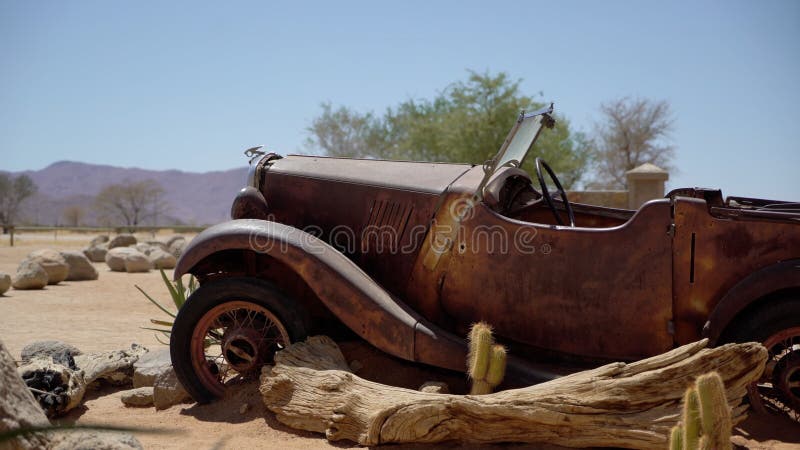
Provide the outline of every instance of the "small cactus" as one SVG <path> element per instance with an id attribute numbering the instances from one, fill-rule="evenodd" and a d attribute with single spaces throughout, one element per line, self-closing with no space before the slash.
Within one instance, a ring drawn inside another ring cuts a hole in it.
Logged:
<path id="1" fill-rule="evenodd" d="M 502 345 L 494 344 L 491 326 L 483 322 L 473 324 L 469 336 L 468 374 L 472 381 L 471 394 L 478 395 L 491 393 L 502 381 L 505 373 L 507 351 Z"/>
<path id="2" fill-rule="evenodd" d="M 682 421 L 671 430 L 670 439 L 670 450 L 724 450 L 732 448 L 730 441 L 732 425 L 729 407 L 726 398 L 724 385 L 717 371 L 699 376 L 694 385 L 688 388 L 684 396 Z"/>

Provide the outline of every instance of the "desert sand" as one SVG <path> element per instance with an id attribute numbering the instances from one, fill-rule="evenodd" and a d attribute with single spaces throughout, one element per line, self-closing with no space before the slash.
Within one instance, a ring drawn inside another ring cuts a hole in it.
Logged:
<path id="1" fill-rule="evenodd" d="M 157 271 L 135 274 L 111 272 L 105 265 L 97 263 L 100 278 L 95 281 L 65 282 L 36 291 L 21 291 L 12 289 L 0 298 L 0 338 L 16 358 L 26 344 L 39 340 L 58 339 L 74 345 L 86 353 L 124 348 L 135 342 L 152 349 L 161 347 L 150 331 L 141 328 L 149 325 L 149 319 L 165 317 L 134 288 L 136 284 L 154 297 L 168 304 L 168 295 Z M 60 420 L 67 423 L 112 425 L 164 431 L 157 434 L 142 432 L 135 433 L 146 449 L 263 448 L 312 448 L 351 447 L 353 443 L 329 443 L 320 435 L 292 430 L 278 423 L 261 401 L 256 383 L 238 387 L 223 400 L 207 405 L 183 404 L 158 412 L 153 408 L 128 408 L 121 403 L 119 389 L 108 387 L 88 393 L 83 405 Z M 365 367 L 359 376 L 416 388 L 422 381 L 437 379 L 453 383 L 463 383 L 461 376 L 427 371 L 387 356 L 363 343 L 352 342 L 341 345 L 348 360 L 357 359 Z M 786 419 L 767 416 L 752 415 L 747 421 L 736 428 L 734 442 L 745 449 L 800 449 L 800 426 Z M 9 247 L 8 236 L 0 236 L 0 271 L 13 275 L 19 262 L 30 252 L 42 248 L 81 249 L 93 235 L 49 232 L 18 235 L 14 247 Z M 544 445 L 481 445 L 467 448 L 556 448 Z M 433 448 L 426 446 L 394 446 L 391 448 Z M 453 444 L 446 447 L 465 448 L 461 445 Z"/>

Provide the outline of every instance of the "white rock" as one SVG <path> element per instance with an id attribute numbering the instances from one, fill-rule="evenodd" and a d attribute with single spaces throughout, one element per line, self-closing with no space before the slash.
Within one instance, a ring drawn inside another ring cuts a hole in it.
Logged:
<path id="1" fill-rule="evenodd" d="M 422 392 L 430 393 L 445 394 L 450 394 L 449 386 L 445 382 L 432 381 L 427 381 L 422 384 L 418 390 Z"/>
<path id="2" fill-rule="evenodd" d="M 162 250 L 159 248 L 154 248 L 148 256 L 148 257 L 155 269 L 173 269 L 176 264 L 176 257 L 172 254 Z"/>
<path id="3" fill-rule="evenodd" d="M 92 262 L 104 262 L 108 250 L 104 245 L 100 245 L 94 246 L 95 245 L 88 247 L 83 250 L 84 255 Z"/>
<path id="4" fill-rule="evenodd" d="M 151 388 L 154 384 L 157 376 L 170 370 L 172 370 L 170 352 L 169 348 L 162 348 L 143 354 L 133 365 L 133 384 L 134 388 L 150 386 Z"/>
<path id="5" fill-rule="evenodd" d="M 105 243 L 109 242 L 110 239 L 108 235 L 98 235 L 97 237 L 93 238 L 90 242 L 90 246 L 98 246 Z"/>
<path id="6" fill-rule="evenodd" d="M 144 256 L 141 252 L 135 251 L 137 252 L 126 255 L 124 264 L 126 272 L 130 273 L 141 272 L 148 272 L 152 268 L 152 264 L 145 254 Z"/>
<path id="7" fill-rule="evenodd" d="M 150 269 L 150 263 L 147 257 L 135 249 L 128 247 L 118 247 L 108 251 L 105 258 L 105 262 L 112 271 L 129 271 L 127 265 L 129 260 L 133 261 L 131 267 L 137 271 L 146 271 Z"/>
<path id="8" fill-rule="evenodd" d="M 25 290 L 30 289 L 43 289 L 48 283 L 48 273 L 36 262 L 28 260 L 24 260 L 18 267 L 17 272 L 12 281 L 12 284 L 15 289 Z"/>
<path id="9" fill-rule="evenodd" d="M 183 239 L 177 239 L 169 244 L 169 249 L 172 254 L 177 258 L 181 256 L 185 249 L 187 245 L 187 241 L 184 237 Z"/>
<path id="10" fill-rule="evenodd" d="M 69 267 L 67 263 L 60 253 L 51 249 L 43 249 L 32 252 L 28 255 L 27 259 L 37 262 L 47 273 L 48 277 L 48 284 L 53 285 L 65 280 L 67 278 L 69 271 Z"/>
<path id="11" fill-rule="evenodd" d="M 154 402 L 156 409 L 165 409 L 171 406 L 191 399 L 191 398 L 179 381 L 171 365 L 169 370 L 158 375 L 155 380 L 154 387 Z"/>
<path id="12" fill-rule="evenodd" d="M 154 389 L 151 385 L 147 387 L 140 387 L 122 392 L 121 397 L 121 401 L 127 406 L 144 407 L 153 405 L 154 400 Z"/>
<path id="13" fill-rule="evenodd" d="M 130 234 L 119 234 L 110 240 L 108 244 L 108 250 L 115 248 L 120 247 L 126 247 L 137 244 L 136 238 Z"/>
<path id="14" fill-rule="evenodd" d="M 86 256 L 82 252 L 72 251 L 65 251 L 60 253 L 70 267 L 66 281 L 73 281 L 96 280 L 99 275 L 95 268 Z"/>
<path id="15" fill-rule="evenodd" d="M 0 295 L 3 295 L 11 286 L 11 276 L 5 273 L 0 273 Z"/>
<path id="16" fill-rule="evenodd" d="M 57 433 L 53 438 L 52 450 L 142 450 L 143 448 L 141 444 L 136 437 L 130 434 L 126 433 L 91 431 L 74 432 Z"/>
<path id="17" fill-rule="evenodd" d="M 32 394 L 18 374 L 15 360 L 0 340 L 0 434 L 14 429 L 49 426 L 51 424 Z M 43 434 L 33 434 L 13 437 L 0 444 L 0 448 L 21 449 L 33 449 L 46 448 L 48 444 L 48 436 Z"/>
<path id="18" fill-rule="evenodd" d="M 74 346 L 59 340 L 47 340 L 45 341 L 38 341 L 28 344 L 22 348 L 20 358 L 23 363 L 28 363 L 33 359 L 41 357 L 46 358 L 51 358 L 57 355 L 66 354 L 73 356 L 81 355 L 82 353 L 79 349 Z"/>

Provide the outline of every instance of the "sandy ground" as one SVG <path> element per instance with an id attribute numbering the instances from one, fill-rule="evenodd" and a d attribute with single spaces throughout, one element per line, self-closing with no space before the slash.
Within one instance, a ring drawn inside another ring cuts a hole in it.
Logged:
<path id="1" fill-rule="evenodd" d="M 65 282 L 37 291 L 10 291 L 0 298 L 0 337 L 16 358 L 25 344 L 36 340 L 57 339 L 71 343 L 85 352 L 104 351 L 128 347 L 133 341 L 152 349 L 161 346 L 150 332 L 139 327 L 148 326 L 150 318 L 162 318 L 162 313 L 144 299 L 133 285 L 138 285 L 157 299 L 169 300 L 158 272 L 135 274 L 110 272 L 104 264 L 95 264 L 101 276 L 97 281 Z M 125 408 L 120 400 L 120 390 L 105 388 L 88 393 L 83 406 L 73 411 L 62 420 L 82 424 L 99 424 L 167 430 L 162 434 L 136 433 L 146 449 L 269 448 L 311 448 L 350 447 L 348 443 L 331 445 L 320 435 L 295 431 L 280 424 L 262 404 L 255 383 L 238 388 L 223 400 L 209 405 L 178 405 L 158 413 L 152 408 Z M 346 343 L 341 346 L 349 360 L 357 359 L 366 367 L 359 375 L 379 381 L 389 373 L 401 385 L 414 388 L 426 380 L 438 379 L 457 384 L 464 380 L 425 372 L 414 366 L 387 357 L 370 347 L 357 343 Z M 771 416 L 753 416 L 736 429 L 735 443 L 746 449 L 800 449 L 800 425 Z M 0 237 L 0 272 L 13 274 L 18 263 L 31 251 L 47 247 L 61 250 L 82 248 L 92 236 L 62 233 L 58 235 L 51 233 L 17 235 L 15 248 L 9 247 L 7 236 Z M 473 446 L 468 448 L 556 448 L 542 445 Z M 446 446 L 395 446 L 391 448 L 465 448 L 454 444 Z M 243 404 L 249 405 L 247 412 L 240 413 Z"/>

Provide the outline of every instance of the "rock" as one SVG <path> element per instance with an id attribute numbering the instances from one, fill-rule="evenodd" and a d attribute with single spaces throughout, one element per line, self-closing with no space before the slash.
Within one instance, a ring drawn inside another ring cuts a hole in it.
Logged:
<path id="1" fill-rule="evenodd" d="M 8 274 L 4 273 L 0 273 L 0 295 L 3 295 L 11 286 L 11 278 Z"/>
<path id="2" fill-rule="evenodd" d="M 349 364 L 350 369 L 353 373 L 357 373 L 363 368 L 363 364 L 358 360 L 352 360 Z"/>
<path id="3" fill-rule="evenodd" d="M 68 355 L 74 357 L 83 354 L 79 349 L 67 343 L 56 340 L 47 340 L 45 341 L 36 341 L 25 346 L 21 351 L 20 357 L 23 363 L 27 363 L 36 358 L 46 358 L 57 359 L 63 355 Z"/>
<path id="4" fill-rule="evenodd" d="M 161 348 L 144 354 L 134 363 L 133 384 L 134 388 L 150 386 L 153 386 L 158 375 L 171 369 L 171 360 L 169 348 Z"/>
<path id="5" fill-rule="evenodd" d="M 127 406 L 140 407 L 144 407 L 153 405 L 154 400 L 154 394 L 153 396 L 154 389 L 151 385 L 146 387 L 140 387 L 122 392 L 121 397 L 121 402 Z"/>
<path id="6" fill-rule="evenodd" d="M 30 289 L 43 289 L 48 283 L 48 275 L 44 268 L 43 268 L 36 262 L 25 259 L 18 267 L 17 272 L 12 281 L 12 284 L 15 289 L 25 290 Z"/>
<path id="7" fill-rule="evenodd" d="M 134 248 L 124 247 L 118 247 L 108 251 L 105 258 L 105 262 L 112 271 L 120 271 L 135 272 L 148 271 L 151 267 L 150 262 L 145 255 Z"/>
<path id="8" fill-rule="evenodd" d="M 110 239 L 108 235 L 98 235 L 97 237 L 93 238 L 90 242 L 90 247 L 99 246 L 108 242 L 109 242 Z"/>
<path id="9" fill-rule="evenodd" d="M 137 243 L 133 248 L 146 255 L 149 255 L 153 248 L 152 246 L 146 243 Z"/>
<path id="10" fill-rule="evenodd" d="M 142 450 L 143 448 L 137 438 L 130 434 L 125 433 L 98 431 L 72 431 L 74 432 L 60 433 L 54 435 L 53 439 L 52 450 Z"/>
<path id="11" fill-rule="evenodd" d="M 63 414 L 80 405 L 86 390 L 86 385 L 83 372 L 67 366 L 48 357 L 43 356 L 34 359 L 17 369 L 18 374 L 32 391 L 33 395 L 48 417 L 55 417 Z"/>
<path id="12" fill-rule="evenodd" d="M 109 250 L 119 247 L 126 247 L 137 244 L 136 238 L 131 234 L 120 234 L 111 239 L 107 246 Z"/>
<path id="13" fill-rule="evenodd" d="M 191 398 L 179 381 L 171 365 L 169 370 L 157 375 L 154 384 L 154 403 L 157 410 L 165 409 L 171 406 L 191 399 Z"/>
<path id="14" fill-rule="evenodd" d="M 115 385 L 130 385 L 133 372 L 133 365 L 140 357 L 148 352 L 146 348 L 140 345 L 133 343 L 129 349 L 119 350 L 82 355 L 75 357 L 75 363 L 79 369 L 83 370 L 86 383 L 88 385 L 98 380 L 102 380 Z"/>
<path id="15" fill-rule="evenodd" d="M 65 251 L 60 253 L 67 263 L 69 268 L 67 279 L 65 280 L 72 281 L 97 280 L 98 276 L 98 272 L 86 256 L 82 252 L 72 251 Z"/>
<path id="16" fill-rule="evenodd" d="M 444 394 L 450 394 L 449 386 L 443 382 L 432 381 L 427 381 L 421 385 L 418 391 L 429 393 Z"/>
<path id="17" fill-rule="evenodd" d="M 175 240 L 169 244 L 169 251 L 177 258 L 179 258 L 187 246 L 187 242 L 185 238 Z"/>
<path id="18" fill-rule="evenodd" d="M 40 265 L 47 273 L 48 277 L 48 284 L 52 285 L 57 284 L 62 281 L 66 280 L 69 272 L 69 267 L 67 263 L 60 253 L 51 249 L 43 249 L 32 252 L 28 255 L 27 259 L 34 261 Z"/>
<path id="19" fill-rule="evenodd" d="M 125 257 L 125 268 L 126 272 L 130 273 L 141 272 L 148 272 L 152 268 L 152 264 L 148 258 L 143 254 L 137 251 L 136 253 L 131 253 Z"/>
<path id="20" fill-rule="evenodd" d="M 0 340 L 0 434 L 12 430 L 22 428 L 43 427 L 51 425 L 49 421 L 28 388 L 18 374 L 15 361 L 2 342 Z M 0 448 L 21 449 L 39 449 L 48 447 L 48 436 L 44 434 L 31 434 L 27 435 L 12 437 L 0 443 Z"/>
<path id="21" fill-rule="evenodd" d="M 108 249 L 104 246 L 90 246 L 83 250 L 84 255 L 92 262 L 104 262 Z"/>
<path id="22" fill-rule="evenodd" d="M 163 242 L 156 240 L 153 240 L 145 242 L 152 247 L 156 248 L 160 248 L 162 250 L 166 252 L 169 252 L 169 247 Z"/>
<path id="23" fill-rule="evenodd" d="M 167 248 L 171 247 L 173 243 L 179 240 L 186 240 L 185 236 L 179 235 L 173 235 L 165 241 L 165 246 L 166 244 Z"/>
<path id="24" fill-rule="evenodd" d="M 168 252 L 164 251 L 159 248 L 154 248 L 148 256 L 149 260 L 156 269 L 172 269 L 175 267 L 177 259 L 174 255 Z"/>

